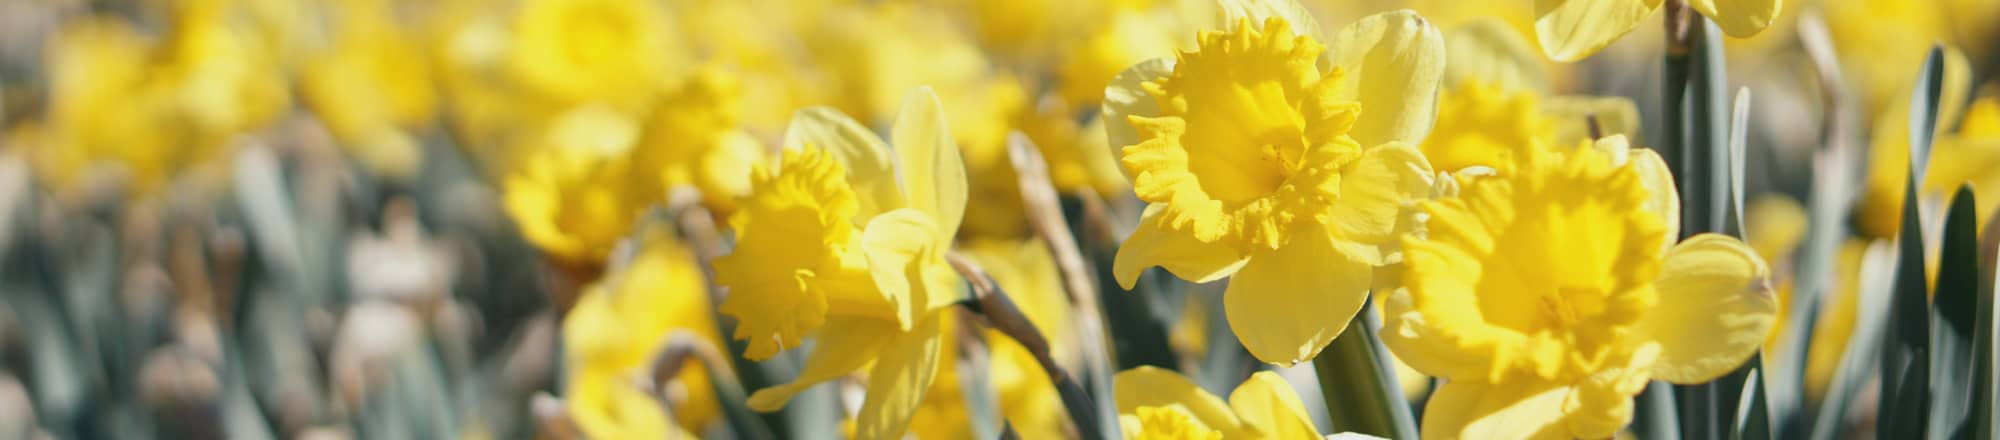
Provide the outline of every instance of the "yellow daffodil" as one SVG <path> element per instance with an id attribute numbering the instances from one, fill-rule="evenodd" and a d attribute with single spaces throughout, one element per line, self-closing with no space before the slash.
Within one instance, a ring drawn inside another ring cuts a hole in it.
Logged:
<path id="1" fill-rule="evenodd" d="M 761 165 L 753 172 L 751 193 L 730 221 L 738 236 L 736 250 L 716 262 L 717 281 L 732 290 L 719 309 L 739 320 L 736 338 L 751 341 L 746 357 L 761 359 L 798 345 L 807 333 L 817 333 L 816 345 L 803 370 L 793 382 L 756 391 L 747 402 L 752 409 L 774 412 L 807 388 L 869 366 L 866 398 L 857 416 L 857 438 L 869 439 L 901 437 L 935 377 L 942 353 L 941 311 L 963 298 L 962 282 L 943 259 L 959 226 L 966 202 L 965 171 L 936 95 L 925 87 L 909 95 L 892 129 L 893 151 L 859 123 L 829 108 L 803 110 L 788 130 L 785 150 L 775 170 Z"/>
<path id="2" fill-rule="evenodd" d="M 1556 61 L 1571 62 L 1590 56 L 1637 27 L 1661 7 L 1663 0 L 1536 0 L 1534 5 L 1536 33 L 1544 53 Z M 1712 20 L 1730 37 L 1745 38 L 1756 35 L 1772 24 L 1782 7 L 1783 0 L 1691 0 L 1686 3 L 1695 11 Z"/>
<path id="3" fill-rule="evenodd" d="M 734 199 L 748 193 L 750 168 L 765 153 L 762 145 L 742 129 L 742 86 L 734 75 L 717 68 L 703 68 L 667 91 L 653 104 L 639 141 L 641 160 L 659 164 L 662 183 L 665 187 L 691 186 L 700 190 L 706 204 L 719 212 L 728 213 L 733 207 Z"/>
<path id="4" fill-rule="evenodd" d="M 1730 372 L 1756 351 L 1776 317 L 1763 260 L 1739 240 L 1714 234 L 1696 235 L 1668 249 L 1666 237 L 1677 235 L 1677 225 L 1663 218 L 1678 215 L 1675 192 L 1659 158 L 1648 150 L 1628 150 L 1622 137 L 1614 136 L 1582 148 L 1531 155 L 1518 165 L 1518 174 L 1468 180 L 1458 196 L 1424 203 L 1425 236 L 1406 238 L 1403 285 L 1387 299 L 1384 343 L 1414 368 L 1447 380 L 1428 400 L 1422 430 L 1425 438 L 1608 438 L 1632 419 L 1632 398 L 1652 379 L 1698 384 Z"/>
<path id="5" fill-rule="evenodd" d="M 645 0 L 525 0 L 520 6 L 513 23 L 508 69 L 513 80 L 542 97 L 567 105 L 589 102 L 602 102 L 630 111 L 643 104 L 671 67 L 685 62 L 684 47 L 670 27 L 672 23 L 657 2 Z"/>
<path id="6" fill-rule="evenodd" d="M 593 106 L 575 109 L 556 118 L 524 150 L 529 151 L 503 179 L 503 204 L 526 238 L 558 263 L 584 267 L 584 275 L 605 260 L 616 241 L 628 232 L 633 221 L 649 206 L 663 199 L 655 165 L 632 159 L 639 128 L 634 116 L 606 107 Z"/>
<path id="7" fill-rule="evenodd" d="M 423 157 L 418 132 L 431 122 L 437 107 L 430 71 L 422 50 L 407 44 L 407 34 L 394 22 L 388 3 L 378 0 L 353 0 L 341 3 L 342 20 L 332 49 L 323 56 L 308 60 L 302 74 L 301 93 L 307 106 L 312 108 L 346 150 L 368 168 L 389 179 L 413 178 Z"/>
<path id="8" fill-rule="evenodd" d="M 1129 290 L 1145 268 L 1158 265 L 1182 279 L 1205 283 L 1233 275 L 1225 293 L 1225 315 L 1244 346 L 1261 361 L 1288 365 L 1313 357 L 1340 332 L 1368 297 L 1372 268 L 1391 258 L 1404 205 L 1430 192 L 1431 168 L 1414 145 L 1428 127 L 1443 55 L 1438 32 L 1413 13 L 1404 11 L 1367 17 L 1339 32 L 1330 68 L 1318 66 L 1326 49 L 1311 36 L 1295 35 L 1287 19 L 1273 16 L 1259 24 L 1246 17 L 1227 31 L 1202 32 L 1197 49 L 1180 53 L 1169 69 L 1160 61 L 1136 65 L 1107 90 L 1107 117 L 1127 119 L 1137 132 L 1111 130 L 1112 145 L 1124 146 L 1121 161 L 1139 198 L 1149 203 L 1138 226 L 1117 252 L 1114 275 Z"/>
<path id="9" fill-rule="evenodd" d="M 1209 393 L 1187 378 L 1168 370 L 1145 366 L 1118 373 L 1113 379 L 1115 400 L 1125 438 L 1137 440 L 1215 439 L 1316 439 L 1321 438 L 1297 393 L 1283 378 L 1270 371 L 1257 372 L 1231 392 L 1227 402 Z"/>
<path id="10" fill-rule="evenodd" d="M 690 331 L 707 343 L 723 346 L 710 310 L 705 279 L 692 251 L 676 241 L 668 231 L 650 231 L 636 257 L 626 267 L 587 287 L 563 319 L 567 408 L 572 419 L 592 438 L 663 438 L 670 432 L 700 432 L 721 413 L 706 368 L 693 360 L 658 391 L 671 402 L 672 414 L 662 407 L 654 390 L 646 389 L 655 358 L 673 332 Z"/>
<path id="11" fill-rule="evenodd" d="M 991 64 L 977 46 L 951 26 L 938 9 L 894 1 L 829 9 L 803 37 L 811 61 L 820 67 L 835 95 L 829 98 L 833 107 L 869 123 L 889 120 L 905 92 L 920 85 L 934 87 L 951 110 L 963 108 L 952 99 L 962 90 L 977 87 L 991 69 Z"/>
<path id="12" fill-rule="evenodd" d="M 48 50 L 49 106 L 32 159 L 45 183 L 60 187 L 106 166 L 124 171 L 137 192 L 149 192 L 164 186 L 177 170 L 218 157 L 232 137 L 269 126 L 290 103 L 282 75 L 246 30 L 225 19 L 233 10 L 229 2 L 204 0 L 174 3 L 167 34 L 155 41 L 122 22 L 106 20 L 80 22 L 55 35 Z"/>

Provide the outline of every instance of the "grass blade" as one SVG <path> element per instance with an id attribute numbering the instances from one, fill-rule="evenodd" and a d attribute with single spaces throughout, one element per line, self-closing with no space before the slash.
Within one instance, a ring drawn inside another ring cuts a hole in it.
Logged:
<path id="1" fill-rule="evenodd" d="M 1909 159 L 1911 167 L 1906 177 L 1901 230 L 1898 237 L 1898 257 L 1893 295 L 1884 346 L 1879 358 L 1881 373 L 1881 399 L 1878 409 L 1878 434 L 1906 438 L 1922 437 L 1926 433 L 1929 409 L 1930 316 L 1924 256 L 1922 223 L 1917 189 L 1922 177 L 1935 125 L 1943 71 L 1942 49 L 1934 47 L 1922 68 L 1911 102 Z"/>

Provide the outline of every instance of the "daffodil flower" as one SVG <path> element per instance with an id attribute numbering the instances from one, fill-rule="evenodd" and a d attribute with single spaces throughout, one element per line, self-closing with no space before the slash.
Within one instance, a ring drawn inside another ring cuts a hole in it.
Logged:
<path id="1" fill-rule="evenodd" d="M 923 87 L 907 97 L 892 130 L 893 151 L 858 122 L 828 108 L 802 110 L 788 130 L 785 148 L 775 169 L 760 165 L 753 173 L 751 194 L 730 221 L 738 236 L 736 250 L 716 262 L 717 281 L 732 289 L 719 310 L 740 320 L 735 337 L 751 341 L 746 357 L 759 360 L 799 345 L 808 333 L 817 333 L 817 343 L 801 374 L 790 383 L 759 390 L 748 399 L 751 409 L 774 411 L 811 386 L 869 366 L 866 399 L 857 417 L 857 437 L 867 439 L 900 437 L 936 375 L 942 352 L 941 311 L 963 298 L 962 283 L 943 259 L 961 222 L 966 200 L 966 175 L 935 94 Z"/>
<path id="2" fill-rule="evenodd" d="M 1536 153 L 1518 164 L 1519 173 L 1468 180 L 1458 196 L 1424 203 L 1425 236 L 1404 239 L 1404 281 L 1387 300 L 1383 338 L 1389 348 L 1416 369 L 1447 380 L 1428 401 L 1422 428 L 1425 438 L 1609 438 L 1630 422 L 1635 396 L 1651 378 L 1685 384 L 1706 382 L 1733 370 L 1756 351 L 1775 319 L 1776 303 L 1769 290 L 1765 263 L 1744 243 L 1723 235 L 1701 234 L 1669 247 L 1667 237 L 1678 235 L 1676 193 L 1659 157 L 1648 150 L 1630 150 L 1620 135 L 1581 149 Z"/>
<path id="3" fill-rule="evenodd" d="M 566 402 L 569 416 L 592 438 L 664 438 L 670 433 L 700 432 L 721 413 L 707 369 L 698 364 L 685 366 L 669 385 L 676 389 L 666 394 L 676 399 L 670 415 L 654 392 L 637 385 L 651 382 L 650 367 L 656 352 L 674 331 L 691 331 L 718 347 L 722 342 L 709 309 L 707 285 L 693 253 L 666 232 L 649 232 L 637 257 L 622 269 L 587 287 L 563 319 Z"/>
<path id="4" fill-rule="evenodd" d="M 1535 0 L 1535 30 L 1544 53 L 1556 61 L 1573 62 L 1590 56 L 1637 27 L 1662 6 L 1662 0 Z M 1687 0 L 1688 6 L 1717 23 L 1725 34 L 1738 38 L 1746 38 L 1760 33 L 1773 22 L 1781 9 L 1783 0 Z"/>
<path id="5" fill-rule="evenodd" d="M 1272 15 L 1259 24 L 1246 15 L 1228 30 L 1201 33 L 1197 49 L 1133 67 L 1107 89 L 1106 117 L 1124 119 L 1136 130 L 1109 129 L 1112 145 L 1123 146 L 1121 162 L 1139 198 L 1149 203 L 1138 226 L 1117 252 L 1113 275 L 1129 290 L 1143 270 L 1155 265 L 1194 283 L 1232 277 L 1225 293 L 1225 316 L 1244 346 L 1261 361 L 1289 365 L 1312 357 L 1336 337 L 1368 298 L 1372 267 L 1392 259 L 1403 207 L 1430 192 L 1431 167 L 1414 145 L 1430 124 L 1443 55 L 1439 33 L 1413 12 L 1399 11 L 1369 16 L 1340 31 L 1330 54 L 1312 35 L 1296 35 L 1288 18 Z"/>
<path id="6" fill-rule="evenodd" d="M 1143 366 L 1118 373 L 1113 379 L 1114 395 L 1121 427 L 1126 439 L 1145 440 L 1201 439 L 1319 439 L 1319 435 L 1294 388 L 1276 373 L 1265 371 L 1255 373 L 1231 392 L 1227 402 L 1209 393 L 1187 378 L 1171 371 L 1148 366 Z"/>

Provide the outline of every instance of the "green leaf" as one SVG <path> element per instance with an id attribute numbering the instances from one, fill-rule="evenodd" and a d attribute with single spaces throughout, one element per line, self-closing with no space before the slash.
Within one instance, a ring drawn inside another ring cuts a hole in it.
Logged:
<path id="1" fill-rule="evenodd" d="M 1413 415 L 1402 393 L 1386 349 L 1376 335 L 1378 324 L 1372 303 L 1365 305 L 1345 331 L 1312 361 L 1321 386 L 1321 395 L 1326 405 L 1334 432 L 1351 432 L 1391 438 L 1417 438 L 1417 431 Z"/>
<path id="2" fill-rule="evenodd" d="M 1910 123 L 1910 170 L 1906 177 L 1901 230 L 1898 237 L 1898 256 L 1894 286 L 1883 349 L 1879 354 L 1881 398 L 1877 414 L 1878 432 L 1923 437 L 1928 426 L 1930 371 L 1930 314 L 1924 257 L 1922 224 L 1917 190 L 1928 155 L 1935 125 L 1943 71 L 1942 49 L 1934 47 L 1925 62 L 1912 97 Z"/>
<path id="3" fill-rule="evenodd" d="M 1681 239 L 1705 232 L 1716 232 L 1740 236 L 1741 228 L 1734 210 L 1739 204 L 1734 185 L 1742 144 L 1732 144 L 1731 105 L 1727 90 L 1727 68 L 1720 30 L 1712 21 L 1696 16 L 1690 24 L 1687 84 L 1680 97 L 1678 126 L 1668 126 L 1668 131 L 1678 131 L 1679 169 L 1674 170 L 1681 197 Z M 1731 416 L 1737 412 L 1735 394 L 1746 380 L 1749 371 L 1741 369 L 1707 384 L 1676 386 L 1675 399 L 1682 432 L 1692 438 L 1719 438 L 1733 432 Z M 1747 113 L 1747 95 L 1741 95 L 1734 104 Z"/>
<path id="4" fill-rule="evenodd" d="M 1750 369 L 1739 396 L 1734 422 L 1734 429 L 1731 433 L 1731 439 L 1769 439 L 1773 437 L 1768 413 L 1767 398 L 1763 384 L 1764 380 L 1761 374 L 1761 356 L 1752 359 L 1751 364 L 1757 366 Z"/>
<path id="5" fill-rule="evenodd" d="M 1979 268 L 1981 272 L 1977 285 L 1977 310 L 1974 328 L 1974 346 L 1972 364 L 1972 394 L 1969 398 L 1967 416 L 1974 421 L 1969 429 L 1970 438 L 1993 438 L 1993 420 L 2000 417 L 2000 405 L 1995 405 L 1993 400 L 2000 392 L 1996 392 L 1993 371 L 1996 364 L 1995 351 L 1996 337 L 1994 322 L 1995 311 L 1994 288 L 1994 244 L 1981 241 Z M 1987 230 L 1994 229 L 1989 222 Z M 1954 435 L 1956 439 L 1966 435 Z"/>
<path id="6" fill-rule="evenodd" d="M 1961 187 L 1953 197 L 1947 211 L 1938 264 L 1935 295 L 1931 315 L 1931 347 L 1930 372 L 1933 408 L 1929 422 L 1929 431 L 1939 433 L 1969 432 L 1972 427 L 1970 416 L 1971 403 L 1976 387 L 1964 386 L 1973 382 L 1976 332 L 1980 299 L 1978 291 L 1980 265 L 1977 232 L 1977 210 L 1970 184 Z"/>

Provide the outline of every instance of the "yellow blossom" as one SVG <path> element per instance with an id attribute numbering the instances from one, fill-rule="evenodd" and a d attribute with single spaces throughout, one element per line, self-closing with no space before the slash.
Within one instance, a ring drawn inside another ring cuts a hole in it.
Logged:
<path id="1" fill-rule="evenodd" d="M 652 362 L 671 334 L 687 330 L 706 343 L 723 346 L 708 305 L 706 282 L 692 252 L 664 231 L 649 231 L 637 256 L 623 269 L 587 287 L 563 319 L 566 372 L 565 386 L 569 413 L 583 431 L 595 438 L 660 438 L 671 432 L 700 432 L 721 413 L 706 368 L 697 363 L 683 367 L 670 383 L 659 384 L 674 409 L 670 416 L 650 390 L 640 385 L 652 382 Z"/>
<path id="2" fill-rule="evenodd" d="M 304 104 L 313 109 L 347 151 L 371 170 L 393 179 L 411 179 L 418 170 L 422 156 L 419 132 L 431 122 L 437 107 L 430 71 L 422 50 L 407 44 L 407 35 L 393 20 L 388 4 L 379 0 L 352 0 L 341 3 L 342 20 L 332 49 L 322 56 L 306 61 L 301 87 Z"/>
<path id="3" fill-rule="evenodd" d="M 742 129 L 742 86 L 734 75 L 717 68 L 709 67 L 700 69 L 663 93 L 653 104 L 639 139 L 639 160 L 659 164 L 661 182 L 665 187 L 690 186 L 700 190 L 706 205 L 725 214 L 733 209 L 734 199 L 748 193 L 750 185 L 749 174 L 752 164 L 764 155 L 764 147 Z"/>
<path id="4" fill-rule="evenodd" d="M 589 267 L 604 262 L 616 241 L 628 232 L 633 221 L 644 209 L 662 198 L 658 177 L 651 165 L 631 158 L 639 128 L 634 116 L 605 107 L 591 106 L 571 110 L 549 122 L 524 150 L 528 152 L 503 179 L 503 204 L 526 238 L 559 263 Z"/>
<path id="5" fill-rule="evenodd" d="M 1227 402 L 1207 392 L 1185 377 L 1171 371 L 1147 366 L 1118 373 L 1113 379 L 1114 396 L 1125 438 L 1140 440 L 1218 439 L 1318 439 L 1320 435 L 1298 396 L 1289 383 L 1275 373 L 1267 371 L 1257 372 L 1231 392 Z"/>
<path id="6" fill-rule="evenodd" d="M 1545 54 L 1556 61 L 1571 62 L 1588 57 L 1639 26 L 1662 6 L 1662 0 L 1536 0 L 1534 4 L 1536 33 Z M 1756 35 L 1771 25 L 1782 8 L 1783 0 L 1688 0 L 1687 4 L 1696 12 L 1713 20 L 1724 33 L 1734 38 L 1746 38 Z"/>
<path id="7" fill-rule="evenodd" d="M 671 22 L 657 2 L 645 0 L 526 0 L 520 5 L 513 22 L 513 32 L 507 66 L 513 80 L 542 97 L 561 104 L 601 102 L 629 111 L 641 105 L 672 67 L 685 61 L 684 48 L 670 28 Z"/>
<path id="8" fill-rule="evenodd" d="M 1127 143 L 1114 130 L 1112 143 L 1125 145 L 1121 161 L 1140 199 L 1149 202 L 1137 229 L 1119 249 L 1113 273 L 1123 287 L 1132 288 L 1142 270 L 1157 264 L 1180 278 L 1203 283 L 1234 275 L 1224 295 L 1228 322 L 1250 352 L 1267 363 L 1290 364 L 1311 358 L 1340 332 L 1368 296 L 1371 269 L 1391 256 L 1403 205 L 1430 192 L 1431 168 L 1413 145 L 1429 122 L 1428 106 L 1443 66 L 1420 60 L 1442 61 L 1438 34 L 1414 14 L 1406 11 L 1369 17 L 1340 32 L 1335 67 L 1324 71 L 1317 65 L 1325 48 L 1311 37 L 1294 35 L 1287 21 L 1273 16 L 1259 28 L 1246 20 L 1227 31 L 1202 33 L 1198 49 L 1181 53 L 1170 70 L 1138 85 L 1154 102 L 1132 103 L 1111 95 L 1129 94 L 1120 83 L 1107 90 L 1107 109 L 1123 106 L 1138 134 Z M 1378 104 L 1382 111 L 1361 119 L 1362 106 Z"/>
<path id="9" fill-rule="evenodd" d="M 1612 136 L 1588 147 L 1533 155 L 1521 161 L 1518 174 L 1469 180 L 1458 196 L 1425 202 L 1425 236 L 1405 238 L 1404 281 L 1386 302 L 1383 338 L 1388 347 L 1415 369 L 1447 380 L 1428 400 L 1422 430 L 1426 438 L 1609 438 L 1631 421 L 1633 398 L 1651 378 L 1682 384 L 1704 382 L 1732 371 L 1758 349 L 1777 313 L 1762 259 L 1737 239 L 1706 233 L 1665 248 L 1678 227 L 1662 218 L 1676 213 L 1674 190 L 1657 156 L 1647 150 L 1628 150 L 1621 136 Z"/>
<path id="10" fill-rule="evenodd" d="M 282 75 L 248 33 L 227 19 L 233 3 L 216 0 L 199 0 L 172 4 L 169 31 L 156 41 L 122 22 L 106 20 L 82 21 L 52 37 L 48 50 L 49 107 L 31 159 L 45 183 L 60 187 L 105 166 L 127 172 L 137 192 L 149 192 L 166 184 L 176 171 L 221 155 L 232 137 L 268 126 L 290 104 Z"/>
<path id="11" fill-rule="evenodd" d="M 789 383 L 761 389 L 748 398 L 750 408 L 774 412 L 806 388 L 868 367 L 867 396 L 857 416 L 857 438 L 870 439 L 901 437 L 935 379 L 943 351 L 942 310 L 963 299 L 962 282 L 943 260 L 961 223 L 966 202 L 966 173 L 936 95 L 926 87 L 909 94 L 892 129 L 893 150 L 857 122 L 833 110 L 821 108 L 802 110 L 788 130 L 785 151 L 775 171 L 761 166 L 753 178 L 751 194 L 731 221 L 738 235 L 738 249 L 716 262 L 717 280 L 732 290 L 720 309 L 739 320 L 737 338 L 750 340 L 753 348 L 745 355 L 757 360 L 796 345 L 808 332 L 816 333 L 816 345 L 799 376 Z"/>

